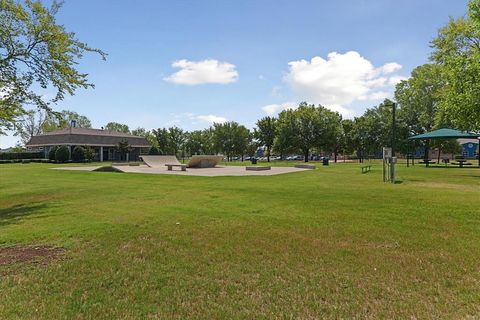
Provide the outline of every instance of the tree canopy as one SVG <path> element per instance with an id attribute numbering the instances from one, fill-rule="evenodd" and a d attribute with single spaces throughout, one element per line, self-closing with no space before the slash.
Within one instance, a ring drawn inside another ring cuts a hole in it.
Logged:
<path id="1" fill-rule="evenodd" d="M 78 63 L 85 53 L 91 52 L 99 54 L 104 60 L 106 55 L 102 50 L 92 48 L 85 43 L 78 40 L 74 33 L 66 31 L 64 27 L 56 22 L 55 17 L 62 3 L 54 1 L 50 8 L 44 7 L 40 1 L 27 0 L 23 2 L 19 2 L 12 0 L 0 0 L 0 133 L 4 133 L 6 129 L 12 129 L 20 117 L 27 114 L 26 106 L 32 106 L 51 112 L 51 103 L 56 103 L 61 100 L 67 95 L 73 95 L 77 89 L 94 87 L 88 80 L 88 75 L 77 70 Z M 45 91 L 55 90 L 54 97 L 46 99 Z"/>
<path id="2" fill-rule="evenodd" d="M 438 35 L 432 42 L 433 52 L 431 58 L 440 68 L 440 74 L 444 81 L 442 88 L 439 92 L 439 101 L 442 118 L 452 123 L 455 128 L 465 130 L 480 130 L 480 15 L 480 5 L 478 0 L 474 0 L 469 3 L 468 16 L 450 20 L 445 26 L 440 29 Z"/>
<path id="3" fill-rule="evenodd" d="M 257 138 L 260 144 L 266 147 L 267 153 L 267 160 L 269 163 L 270 159 L 271 150 L 275 141 L 276 131 L 276 122 L 277 120 L 273 117 L 263 117 L 256 122 L 258 130 L 255 130 L 255 138 Z"/>
<path id="4" fill-rule="evenodd" d="M 106 130 L 115 131 L 125 133 L 130 133 L 130 131 L 128 125 L 115 122 L 110 122 L 106 124 L 104 128 Z"/>

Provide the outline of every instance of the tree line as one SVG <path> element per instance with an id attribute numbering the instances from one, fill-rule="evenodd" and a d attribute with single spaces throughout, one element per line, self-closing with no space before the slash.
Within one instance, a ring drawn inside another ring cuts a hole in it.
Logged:
<path id="1" fill-rule="evenodd" d="M 61 6 L 57 2 L 49 9 L 36 2 L 19 3 L 10 0 L 0 2 L 1 17 L 0 51 L 0 134 L 15 128 L 24 142 L 33 135 L 70 125 L 70 120 L 75 119 L 78 127 L 91 127 L 91 122 L 87 118 L 70 111 L 53 112 L 49 106 L 62 100 L 66 94 L 73 95 L 76 89 L 92 87 L 85 74 L 75 69 L 84 53 L 98 53 L 103 59 L 107 55 L 100 50 L 89 47 L 75 38 L 75 34 L 67 31 L 55 22 L 55 15 Z M 140 128 L 132 130 L 132 134 L 145 136 L 154 147 L 152 152 L 186 155 L 200 153 L 224 153 L 229 159 L 235 156 L 252 155 L 259 146 L 264 147 L 267 155 L 302 154 L 307 162 L 312 154 L 326 153 L 354 155 L 361 159 L 379 152 L 382 146 L 391 145 L 392 101 L 386 100 L 380 104 L 367 109 L 364 114 L 353 119 L 345 119 L 323 106 L 304 103 L 281 112 L 277 117 L 266 117 L 258 120 L 253 131 L 236 122 L 217 123 L 205 130 L 186 132 L 179 128 L 159 128 L 151 131 Z M 405 139 L 410 136 L 423 133 L 442 127 L 473 131 L 480 131 L 480 0 L 470 0 L 466 15 L 449 21 L 431 42 L 432 51 L 430 62 L 414 69 L 409 79 L 400 82 L 395 89 L 394 98 L 398 105 L 397 127 L 395 144 L 400 152 L 407 153 L 419 147 L 424 147 L 427 155 L 429 147 L 438 147 L 446 151 L 458 150 L 458 143 L 450 141 L 438 141 L 431 145 L 419 142 L 411 143 Z M 48 101 L 35 89 L 38 85 L 43 88 L 50 86 L 56 89 L 56 96 Z M 104 129 L 129 132 L 128 125 L 112 122 L 105 125 Z M 25 106 L 38 107 L 37 112 L 27 110 Z"/>

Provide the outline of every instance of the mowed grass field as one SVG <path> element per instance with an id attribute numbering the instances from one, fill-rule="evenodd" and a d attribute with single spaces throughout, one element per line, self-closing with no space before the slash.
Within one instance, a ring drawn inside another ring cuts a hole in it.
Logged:
<path id="1" fill-rule="evenodd" d="M 0 319 L 169 319 L 226 319 L 409 318 L 480 318 L 480 168 L 431 168 L 398 166 L 398 185 L 383 184 L 381 164 L 373 164 L 372 172 L 362 175 L 358 164 L 339 163 L 309 171 L 275 176 L 243 177 L 200 177 L 49 170 L 51 164 L 0 165 L 0 247 L 49 245 L 66 249 L 63 257 L 46 263 L 20 263 L 0 265 Z"/>

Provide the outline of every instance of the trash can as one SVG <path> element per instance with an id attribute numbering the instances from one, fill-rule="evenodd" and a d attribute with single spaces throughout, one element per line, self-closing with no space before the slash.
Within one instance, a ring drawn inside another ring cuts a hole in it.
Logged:
<path id="1" fill-rule="evenodd" d="M 324 166 L 328 166 L 329 164 L 329 158 L 327 157 L 323 157 L 322 161 L 322 165 Z"/>
<path id="2" fill-rule="evenodd" d="M 257 159 L 254 157 L 251 158 L 251 163 L 253 164 L 257 164 Z"/>

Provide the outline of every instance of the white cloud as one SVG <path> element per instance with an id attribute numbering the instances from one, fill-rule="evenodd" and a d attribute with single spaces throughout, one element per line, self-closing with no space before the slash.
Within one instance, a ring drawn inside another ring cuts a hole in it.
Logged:
<path id="1" fill-rule="evenodd" d="M 209 83 L 222 84 L 228 84 L 237 81 L 238 77 L 238 73 L 235 65 L 225 62 L 221 62 L 217 60 L 210 59 L 199 61 L 191 61 L 183 59 L 184 60 L 178 60 L 172 63 L 172 68 L 180 68 L 180 70 L 163 79 L 166 81 L 178 84 L 191 85 L 205 84 Z"/>
<path id="2" fill-rule="evenodd" d="M 298 96 L 298 100 L 304 100 L 309 102 L 326 106 L 345 115 L 349 115 L 357 113 L 355 102 L 379 100 L 392 95 L 393 82 L 398 80 L 399 76 L 393 73 L 401 69 L 401 65 L 395 62 L 388 63 L 376 68 L 371 62 L 363 57 L 358 52 L 350 51 L 343 54 L 335 52 L 329 53 L 326 59 L 316 56 L 309 61 L 303 60 L 288 62 L 289 69 L 284 79 L 288 83 Z"/>
<path id="3" fill-rule="evenodd" d="M 228 121 L 225 117 L 224 117 L 213 115 L 209 114 L 211 115 L 203 115 L 193 116 L 197 119 L 201 121 L 206 122 L 211 124 L 216 123 L 224 123 Z"/>
<path id="4" fill-rule="evenodd" d="M 405 80 L 409 79 L 407 77 L 399 76 L 393 76 L 389 78 L 388 83 L 393 86 L 394 86 L 404 80 Z"/>
<path id="5" fill-rule="evenodd" d="M 270 116 L 274 115 L 284 110 L 290 109 L 294 109 L 298 108 L 298 103 L 292 102 L 283 102 L 285 103 L 278 104 L 274 104 L 266 105 L 261 108 L 264 112 L 266 115 Z"/>
<path id="6" fill-rule="evenodd" d="M 403 67 L 399 64 L 394 62 L 391 63 L 388 63 L 380 67 L 380 72 L 385 74 L 389 74 L 399 70 Z"/>
<path id="7" fill-rule="evenodd" d="M 228 119 L 224 117 L 216 115 L 211 114 L 205 115 L 200 115 L 190 112 L 184 112 L 182 113 L 170 113 L 169 116 L 170 120 L 166 122 L 165 126 L 177 126 L 182 128 L 191 129 L 196 129 L 203 128 L 207 125 L 211 125 L 215 123 L 224 123 L 228 121 Z"/>
<path id="8" fill-rule="evenodd" d="M 363 101 L 368 100 L 383 100 L 391 96 L 391 93 L 386 91 L 375 91 L 377 92 L 373 92 L 365 96 L 361 96 L 357 99 Z"/>

